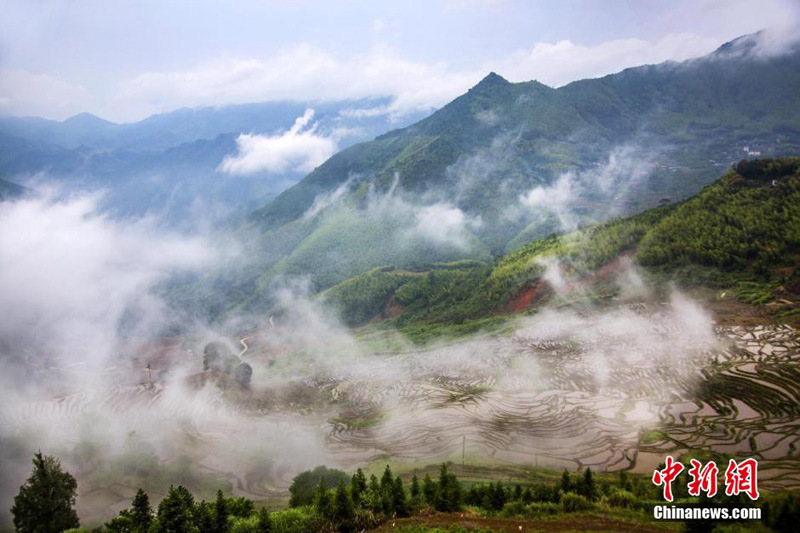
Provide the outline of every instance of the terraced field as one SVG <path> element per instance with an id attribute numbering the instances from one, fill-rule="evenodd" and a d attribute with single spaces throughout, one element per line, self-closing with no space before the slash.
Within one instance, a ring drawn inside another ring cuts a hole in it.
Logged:
<path id="1" fill-rule="evenodd" d="M 725 327 L 709 325 L 711 336 L 682 322 L 666 305 L 638 306 L 610 310 L 598 316 L 552 316 L 553 323 L 538 321 L 512 338 L 477 341 L 456 354 L 443 350 L 395 357 L 395 367 L 402 370 L 394 380 L 344 379 L 327 384 L 334 394 L 390 414 L 369 428 L 355 428 L 338 422 L 332 425 L 328 438 L 329 448 L 344 463 L 374 461 L 388 456 L 400 460 L 427 463 L 436 457 L 460 461 L 463 452 L 468 462 L 488 460 L 518 464 L 611 471 L 627 469 L 648 474 L 669 453 L 699 450 L 758 457 L 764 487 L 800 487 L 800 457 L 797 453 L 800 406 L 800 358 L 797 333 L 788 326 Z"/>
<path id="2" fill-rule="evenodd" d="M 132 489 L 144 484 L 157 494 L 160 483 L 176 477 L 200 492 L 226 482 L 234 493 L 258 500 L 281 499 L 295 473 L 321 463 L 347 469 L 387 460 L 424 466 L 445 459 L 476 465 L 514 465 L 610 471 L 625 469 L 648 474 L 669 453 L 698 450 L 757 457 L 760 464 L 760 484 L 765 488 L 800 487 L 800 350 L 797 331 L 787 326 L 717 326 L 699 307 L 675 301 L 655 304 L 631 304 L 603 310 L 542 311 L 509 336 L 488 336 L 423 351 L 357 357 L 297 364 L 291 377 L 276 377 L 266 386 L 255 381 L 253 391 L 232 394 L 225 382 L 206 373 L 178 381 L 97 388 L 53 399 L 0 405 L 0 428 L 9 447 L 35 437 L 62 458 L 79 479 L 82 510 L 94 516 L 109 516 L 129 500 Z M 248 356 L 256 367 L 265 349 L 256 336 L 248 341 Z M 25 460 L 15 477 L 26 475 Z"/>

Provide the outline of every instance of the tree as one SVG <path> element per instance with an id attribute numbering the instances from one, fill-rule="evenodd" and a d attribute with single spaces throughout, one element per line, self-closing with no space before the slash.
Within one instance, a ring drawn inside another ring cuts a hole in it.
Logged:
<path id="1" fill-rule="evenodd" d="M 438 490 L 436 484 L 431 479 L 429 474 L 426 475 L 423 481 L 422 488 L 425 503 L 432 507 L 436 505 L 437 496 Z"/>
<path id="2" fill-rule="evenodd" d="M 295 477 L 289 489 L 291 495 L 289 505 L 292 507 L 296 507 L 313 504 L 316 492 L 320 479 L 325 478 L 328 488 L 334 489 L 340 480 L 349 480 L 349 476 L 345 472 L 335 469 L 329 469 L 323 466 L 318 466 L 312 470 L 303 472 Z"/>
<path id="3" fill-rule="evenodd" d="M 422 495 L 418 477 L 414 473 L 412 480 L 410 489 L 411 501 L 412 505 L 417 506 L 421 503 Z"/>
<path id="4" fill-rule="evenodd" d="M 45 456 L 38 451 L 33 458 L 33 472 L 15 498 L 11 511 L 15 528 L 19 533 L 59 533 L 64 530 L 79 527 L 79 521 L 74 508 L 77 484 L 73 476 L 61 469 L 60 461 L 52 456 Z"/>
<path id="5" fill-rule="evenodd" d="M 140 488 L 135 495 L 132 503 L 131 514 L 131 519 L 133 531 L 137 533 L 146 533 L 150 527 L 153 520 L 153 511 L 146 493 Z"/>
<path id="6" fill-rule="evenodd" d="M 228 506 L 225 498 L 221 490 L 218 490 L 215 503 L 213 517 L 213 526 L 212 533 L 227 533 L 229 526 L 228 522 L 229 512 Z"/>
<path id="7" fill-rule="evenodd" d="M 448 472 L 446 464 L 444 462 L 440 469 L 438 488 L 438 496 L 436 499 L 436 509 L 445 512 L 453 512 L 459 510 L 461 503 L 461 487 L 456 477 Z"/>
<path id="8" fill-rule="evenodd" d="M 507 500 L 507 494 L 502 484 L 499 480 L 496 484 L 489 484 L 489 508 L 496 511 L 502 510 Z"/>
<path id="9" fill-rule="evenodd" d="M 317 513 L 321 516 L 327 519 L 332 519 L 332 504 L 328 487 L 324 477 L 320 479 L 314 499 L 314 503 Z"/>
<path id="10" fill-rule="evenodd" d="M 340 531 L 349 531 L 352 529 L 355 516 L 355 511 L 352 499 L 346 488 L 344 481 L 340 481 L 335 494 L 333 504 L 333 519 Z"/>
<path id="11" fill-rule="evenodd" d="M 579 488 L 579 492 L 589 500 L 595 500 L 597 497 L 597 489 L 595 481 L 591 470 L 588 466 L 584 473 L 584 476 Z"/>
<path id="12" fill-rule="evenodd" d="M 257 526 L 257 533 L 272 533 L 273 529 L 272 521 L 269 513 L 266 508 L 261 507 L 259 510 L 257 515 L 258 519 Z"/>
<path id="13" fill-rule="evenodd" d="M 400 476 L 396 477 L 391 490 L 392 498 L 392 504 L 393 512 L 398 516 L 405 516 L 407 512 L 406 493 Z"/>
<path id="14" fill-rule="evenodd" d="M 565 469 L 562 473 L 560 485 L 561 491 L 565 494 L 571 490 L 572 486 L 569 472 Z"/>
<path id="15" fill-rule="evenodd" d="M 361 502 L 361 496 L 367 489 L 367 480 L 361 468 L 359 468 L 356 473 L 352 476 L 350 486 L 352 500 L 355 506 L 359 506 Z"/>
<path id="16" fill-rule="evenodd" d="M 178 487 L 170 486 L 167 496 L 160 502 L 158 508 L 157 519 L 152 530 L 157 533 L 199 533 L 199 528 L 194 524 L 193 507 L 194 500 L 188 490 L 181 486 Z"/>
<path id="17" fill-rule="evenodd" d="M 386 490 L 390 489 L 394 481 L 393 475 L 389 465 L 387 465 L 381 478 L 380 485 L 382 490 Z"/>
<path id="18" fill-rule="evenodd" d="M 393 511 L 393 491 L 394 479 L 390 467 L 387 465 L 381 478 L 380 485 L 381 498 L 383 511 L 386 515 L 390 515 Z"/>
<path id="19" fill-rule="evenodd" d="M 193 511 L 193 521 L 196 527 L 199 529 L 201 533 L 209 533 L 215 530 L 214 518 L 215 519 L 214 505 L 204 500 L 194 506 Z"/>
<path id="20" fill-rule="evenodd" d="M 226 498 L 226 504 L 230 515 L 239 518 L 246 518 L 251 516 L 255 511 L 255 507 L 253 501 L 243 497 L 236 497 L 234 498 Z"/>

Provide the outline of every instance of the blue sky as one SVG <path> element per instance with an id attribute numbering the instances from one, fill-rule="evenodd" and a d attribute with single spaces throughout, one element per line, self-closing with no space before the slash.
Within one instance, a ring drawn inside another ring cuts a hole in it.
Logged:
<path id="1" fill-rule="evenodd" d="M 389 112 L 401 114 L 409 110 L 443 105 L 493 69 L 513 82 L 534 79 L 556 86 L 578 79 L 606 74 L 629 66 L 698 56 L 737 36 L 766 28 L 795 26 L 800 16 L 800 3 L 790 0 L 599 1 L 579 0 L 546 1 L 452 0 L 417 2 L 213 0 L 0 0 L 0 113 L 63 118 L 85 110 L 116 121 L 128 121 L 186 106 L 213 105 L 282 99 L 332 99 L 390 95 L 397 98 Z"/>

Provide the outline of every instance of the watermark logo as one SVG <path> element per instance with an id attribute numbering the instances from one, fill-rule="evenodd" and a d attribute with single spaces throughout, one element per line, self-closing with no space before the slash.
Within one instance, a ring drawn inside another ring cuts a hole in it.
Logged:
<path id="1" fill-rule="evenodd" d="M 759 496 L 757 476 L 758 464 L 755 459 L 750 458 L 737 462 L 731 458 L 724 474 L 725 492 L 726 496 L 735 496 L 744 493 L 753 501 L 757 500 Z M 689 495 L 697 497 L 703 492 L 709 497 L 713 497 L 719 492 L 717 488 L 719 469 L 714 461 L 709 461 L 706 465 L 695 459 L 691 459 L 688 472 L 690 479 L 687 487 Z M 683 464 L 674 460 L 672 456 L 666 456 L 664 469 L 654 471 L 652 480 L 655 485 L 663 487 L 663 496 L 666 501 L 674 502 L 672 484 L 685 469 Z"/>

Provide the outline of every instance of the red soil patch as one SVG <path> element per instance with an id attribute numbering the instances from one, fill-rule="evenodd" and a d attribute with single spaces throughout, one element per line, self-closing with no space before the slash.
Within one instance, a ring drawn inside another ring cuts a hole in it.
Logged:
<path id="1" fill-rule="evenodd" d="M 531 307 L 533 303 L 541 303 L 553 294 L 553 290 L 545 280 L 540 279 L 532 284 L 526 283 L 514 297 L 508 302 L 507 307 L 508 311 L 512 313 L 519 313 L 524 311 Z"/>
<path id="2" fill-rule="evenodd" d="M 586 288 L 594 284 L 611 280 L 628 270 L 628 259 L 634 251 L 627 251 L 607 263 L 589 275 L 577 280 L 569 281 L 560 292 L 565 293 Z M 534 305 L 543 303 L 555 293 L 551 285 L 541 278 L 533 282 L 526 282 L 519 291 L 507 304 L 507 310 L 512 313 L 521 313 Z M 562 275 L 567 273 L 566 265 L 560 265 Z"/>
<path id="3" fill-rule="evenodd" d="M 387 300 L 383 314 L 388 318 L 394 318 L 400 315 L 404 311 L 404 307 L 399 303 L 395 299 L 394 295 L 391 295 Z"/>

